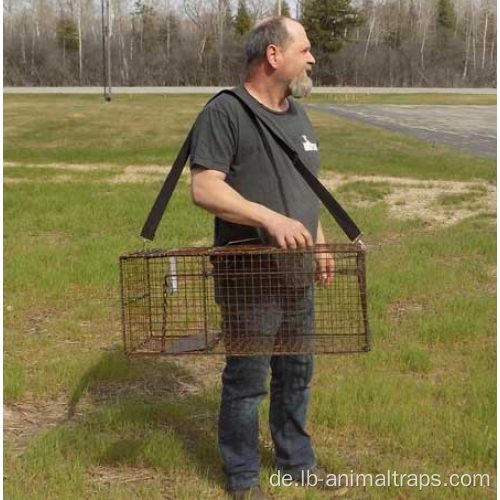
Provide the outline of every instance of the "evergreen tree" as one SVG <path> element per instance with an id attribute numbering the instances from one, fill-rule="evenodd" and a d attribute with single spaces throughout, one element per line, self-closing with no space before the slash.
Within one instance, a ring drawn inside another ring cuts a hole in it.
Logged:
<path id="1" fill-rule="evenodd" d="M 77 51 L 79 47 L 78 31 L 78 27 L 74 19 L 66 16 L 61 18 L 57 21 L 56 30 L 56 37 L 59 47 L 67 51 Z"/>
<path id="2" fill-rule="evenodd" d="M 438 0 L 436 23 L 436 32 L 437 30 L 438 41 L 444 42 L 448 39 L 453 37 L 453 33 L 455 28 L 456 20 L 456 16 L 453 5 L 450 0 Z"/>
<path id="3" fill-rule="evenodd" d="M 246 33 L 250 31 L 251 25 L 251 18 L 248 12 L 247 6 L 245 0 L 239 0 L 237 13 L 235 21 L 235 32 L 237 37 L 241 38 L 246 35 Z"/>
<path id="4" fill-rule="evenodd" d="M 302 23 L 310 40 L 315 53 L 331 54 L 341 49 L 347 37 L 349 30 L 362 24 L 363 20 L 360 12 L 350 4 L 350 0 L 310 0 L 305 2 Z"/>

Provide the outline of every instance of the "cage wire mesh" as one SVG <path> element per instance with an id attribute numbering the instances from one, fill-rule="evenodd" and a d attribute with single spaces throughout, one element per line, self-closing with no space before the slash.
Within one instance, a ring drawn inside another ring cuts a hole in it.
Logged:
<path id="1" fill-rule="evenodd" d="M 369 351 L 371 343 L 367 311 L 365 257 L 364 246 L 357 244 L 326 244 L 303 250 L 284 250 L 272 247 L 241 245 L 213 248 L 184 248 L 172 250 L 145 250 L 120 256 L 121 301 L 123 334 L 125 350 L 127 354 L 161 354 L 206 353 L 236 355 L 311 353 L 352 353 Z M 318 262 L 329 254 L 333 255 L 335 266 L 330 271 L 332 282 L 326 287 L 318 281 Z"/>

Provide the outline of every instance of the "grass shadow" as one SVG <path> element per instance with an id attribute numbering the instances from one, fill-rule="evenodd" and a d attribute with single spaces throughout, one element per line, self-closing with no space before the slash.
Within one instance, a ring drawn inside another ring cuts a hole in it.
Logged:
<path id="1" fill-rule="evenodd" d="M 128 359 L 122 352 L 108 352 L 81 377 L 80 382 L 70 396 L 66 418 L 67 423 L 76 418 L 83 426 L 88 426 L 113 437 L 92 456 L 93 465 L 107 467 L 125 466 L 152 467 L 164 473 L 183 472 L 204 479 L 223 489 L 224 482 L 218 454 L 217 435 L 217 423 L 219 400 L 217 388 L 203 387 L 187 366 L 182 366 L 185 359 L 141 358 Z M 191 356 L 185 362 L 191 361 Z"/>

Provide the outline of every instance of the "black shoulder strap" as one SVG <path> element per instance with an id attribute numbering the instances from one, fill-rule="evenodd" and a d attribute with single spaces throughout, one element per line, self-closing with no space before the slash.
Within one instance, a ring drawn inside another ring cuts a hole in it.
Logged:
<path id="1" fill-rule="evenodd" d="M 171 169 L 165 180 L 163 185 L 156 199 L 144 225 L 141 232 L 141 237 L 151 241 L 154 239 L 156 231 L 177 184 L 181 174 L 188 159 L 190 152 L 193 129 L 193 126 L 189 132 Z M 218 93 L 209 100 L 206 105 L 207 105 L 221 93 Z"/>
<path id="2" fill-rule="evenodd" d="M 347 213 L 331 194 L 305 165 L 296 150 L 290 146 L 270 120 L 266 120 L 259 111 L 254 101 L 240 88 L 235 91 L 229 90 L 223 91 L 232 95 L 238 99 L 250 115 L 254 117 L 256 122 L 264 126 L 289 157 L 293 165 L 309 186 L 318 197 L 341 228 L 351 241 L 357 240 L 361 235 L 361 231 Z"/>
<path id="3" fill-rule="evenodd" d="M 298 154 L 281 136 L 272 123 L 263 119 L 257 109 L 253 109 L 254 103 L 241 89 L 224 90 L 217 94 L 213 99 L 224 93 L 230 94 L 238 100 L 253 119 L 257 127 L 264 126 L 289 157 L 293 165 L 322 202 L 351 241 L 359 239 L 361 232 L 355 223 L 331 194 L 303 163 Z M 189 156 L 192 133 L 191 129 L 167 177 L 142 229 L 141 236 L 146 239 L 153 240 L 158 226 Z"/>

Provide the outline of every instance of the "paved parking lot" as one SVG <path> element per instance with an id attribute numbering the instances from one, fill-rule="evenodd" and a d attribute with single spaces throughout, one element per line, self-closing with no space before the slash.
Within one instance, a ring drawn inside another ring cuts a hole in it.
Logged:
<path id="1" fill-rule="evenodd" d="M 417 105 L 367 105 L 348 104 L 344 105 L 310 104 L 309 107 L 334 114 L 342 117 L 359 121 L 423 139 L 432 142 L 445 144 L 475 155 L 495 158 L 497 153 L 497 106 Z"/>

